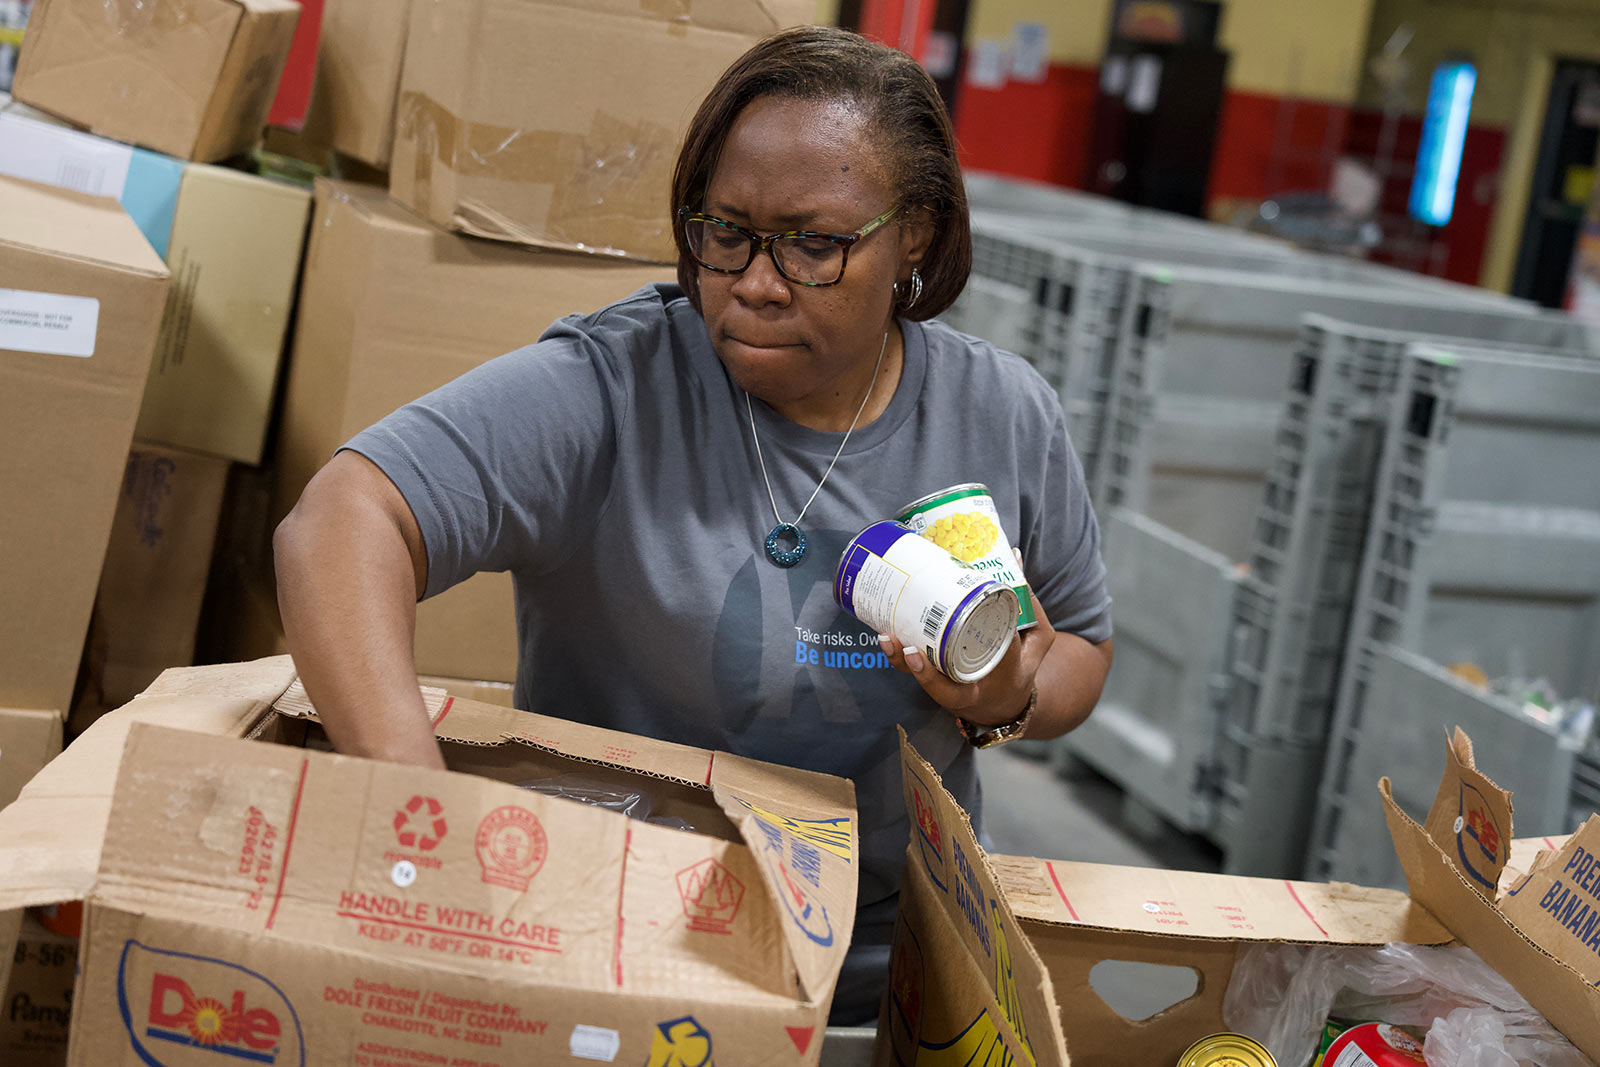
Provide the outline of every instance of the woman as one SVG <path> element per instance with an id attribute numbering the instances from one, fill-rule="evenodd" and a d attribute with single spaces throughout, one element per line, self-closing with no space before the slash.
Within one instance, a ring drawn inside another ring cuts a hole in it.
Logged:
<path id="1" fill-rule="evenodd" d="M 1057 737 L 1090 713 L 1110 663 L 1110 624 L 1095 522 L 1055 395 L 1023 361 L 930 321 L 964 286 L 971 258 L 966 205 L 947 116 L 930 80 L 910 58 L 841 30 L 805 27 L 768 38 L 728 69 L 693 119 L 673 179 L 679 286 L 653 286 L 596 313 L 558 321 L 539 342 L 483 366 L 357 435 L 315 478 L 276 535 L 280 601 L 290 649 L 336 747 L 345 752 L 439 767 L 442 761 L 416 688 L 411 651 L 416 602 L 484 569 L 514 574 L 520 646 L 517 705 L 614 728 L 847 776 L 856 782 L 863 856 L 857 929 L 835 1000 L 835 1021 L 864 1022 L 875 1014 L 907 839 L 894 726 L 900 724 L 975 816 L 980 802 L 968 732 L 1021 725 L 1029 738 Z M 831 599 L 833 569 L 849 537 L 916 498 L 966 480 L 988 483 L 1035 592 L 1043 625 L 1022 633 L 996 670 L 977 684 L 958 684 L 845 615 Z"/>

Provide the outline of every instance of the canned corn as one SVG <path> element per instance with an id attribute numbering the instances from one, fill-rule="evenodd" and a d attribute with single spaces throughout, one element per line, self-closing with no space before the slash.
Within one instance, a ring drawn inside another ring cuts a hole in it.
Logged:
<path id="1" fill-rule="evenodd" d="M 957 558 L 987 573 L 997 581 L 1012 587 L 1019 600 L 1017 629 L 1025 629 L 1037 623 L 1029 588 L 1013 549 L 1000 523 L 997 509 L 988 488 L 980 483 L 963 483 L 926 496 L 903 507 L 897 518 L 919 534 L 944 548 Z"/>
<path id="2" fill-rule="evenodd" d="M 987 675 L 1005 654 L 1016 634 L 1017 598 L 1015 590 L 955 558 L 950 553 L 899 522 L 881 521 L 866 528 L 849 543 L 841 557 L 833 589 L 837 604 L 876 632 L 891 634 L 902 648 L 921 648 L 930 664 L 958 682 L 973 682 Z"/>
<path id="3" fill-rule="evenodd" d="M 1199 1040 L 1180 1056 L 1175 1067 L 1278 1067 L 1277 1062 L 1264 1045 L 1242 1034 L 1225 1032 L 1210 1035 Z"/>

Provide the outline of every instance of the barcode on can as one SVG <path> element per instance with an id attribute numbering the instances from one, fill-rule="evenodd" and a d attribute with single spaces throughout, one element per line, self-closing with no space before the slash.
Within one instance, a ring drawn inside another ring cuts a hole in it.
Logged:
<path id="1" fill-rule="evenodd" d="M 938 638 L 945 620 L 949 613 L 948 605 L 941 603 L 934 603 L 928 607 L 923 619 L 923 628 L 925 637 L 931 642 L 936 642 Z"/>

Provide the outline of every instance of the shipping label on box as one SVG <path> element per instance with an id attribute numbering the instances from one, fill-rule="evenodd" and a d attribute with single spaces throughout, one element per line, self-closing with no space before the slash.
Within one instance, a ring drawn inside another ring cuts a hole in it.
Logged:
<path id="1" fill-rule="evenodd" d="M 430 771 L 330 754 L 286 658 L 261 663 L 169 671 L 138 699 L 100 720 L 0 818 L 0 907 L 81 891 L 88 899 L 72 1063 L 143 1063 L 188 1037 L 277 1062 L 546 1062 L 594 1055 L 624 1063 L 816 1063 L 829 1000 L 848 941 L 856 887 L 853 791 L 846 781 L 425 692 L 453 772 Z M 650 792 L 664 826 L 518 784 L 577 776 Z M 47 817 L 93 839 L 94 846 L 44 843 L 32 827 Z M 109 763 L 120 767 L 114 788 L 102 786 Z"/>

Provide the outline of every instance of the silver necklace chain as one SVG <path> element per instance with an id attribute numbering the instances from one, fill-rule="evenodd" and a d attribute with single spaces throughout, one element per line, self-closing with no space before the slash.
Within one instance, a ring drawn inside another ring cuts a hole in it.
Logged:
<path id="1" fill-rule="evenodd" d="M 750 394 L 746 390 L 747 412 L 749 416 L 752 433 L 764 482 L 768 491 L 775 520 L 780 526 L 798 527 L 805 514 L 818 495 L 842 454 L 875 388 L 885 351 L 889 334 L 886 330 L 869 387 L 836 453 L 813 492 L 792 523 L 785 523 L 779 514 L 770 480 L 765 465 L 754 418 Z"/>

